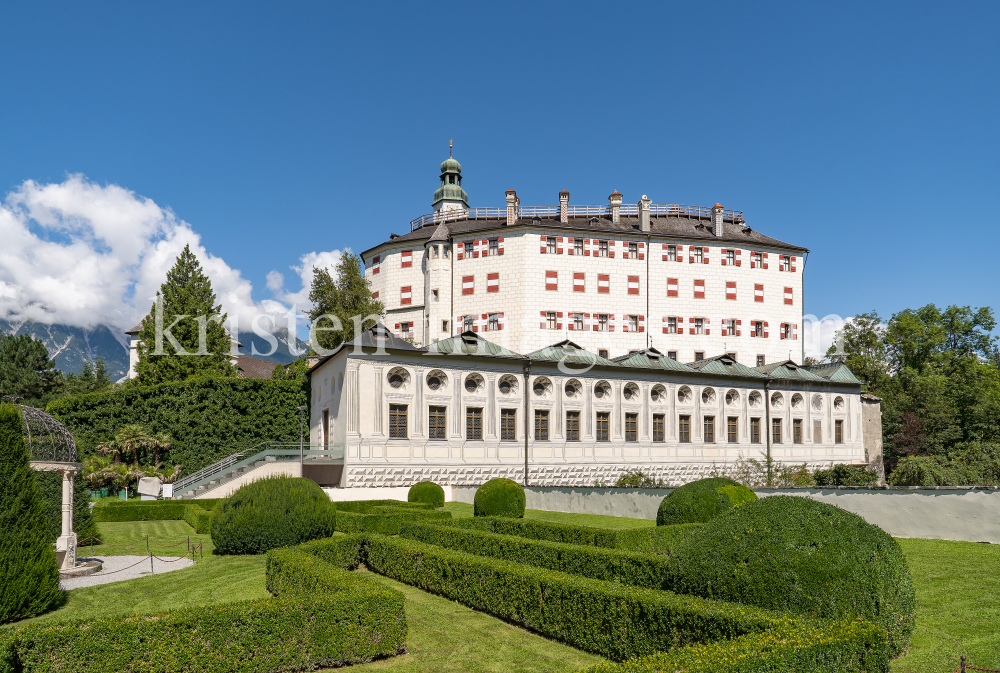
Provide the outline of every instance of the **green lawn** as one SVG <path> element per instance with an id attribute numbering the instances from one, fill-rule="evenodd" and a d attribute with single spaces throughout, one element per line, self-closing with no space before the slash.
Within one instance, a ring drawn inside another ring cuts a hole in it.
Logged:
<path id="1" fill-rule="evenodd" d="M 549 511 L 526 509 L 524 518 L 534 520 L 556 523 L 619 529 L 629 529 L 655 526 L 655 520 L 627 518 L 603 515 L 579 514 Z M 473 517 L 473 505 L 459 502 L 447 502 L 444 509 L 451 512 L 453 517 L 458 518 Z"/>
<path id="2" fill-rule="evenodd" d="M 963 542 L 915 539 L 898 539 L 907 559 L 916 588 L 917 602 L 916 628 L 908 652 L 892 663 L 892 673 L 946 673 L 959 669 L 960 655 L 965 654 L 970 665 L 987 668 L 1000 667 L 1000 578 L 1000 546 Z"/>
<path id="3" fill-rule="evenodd" d="M 151 551 L 156 556 L 188 556 L 187 543 L 189 537 L 193 546 L 201 543 L 204 556 L 209 557 L 215 551 L 209 534 L 197 534 L 189 524 L 179 520 L 167 520 L 163 521 L 129 522 L 98 522 L 99 538 L 104 544 L 93 546 L 94 556 L 107 555 L 146 555 L 146 539 L 148 535 Z M 90 545 L 82 545 L 77 554 L 81 556 L 89 556 L 91 552 Z M 196 551 L 196 561 L 200 558 Z"/>

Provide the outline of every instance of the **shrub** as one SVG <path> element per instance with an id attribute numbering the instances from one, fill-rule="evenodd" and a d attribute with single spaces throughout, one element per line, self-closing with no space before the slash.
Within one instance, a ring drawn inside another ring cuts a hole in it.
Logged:
<path id="1" fill-rule="evenodd" d="M 43 502 L 45 507 L 48 523 L 50 541 L 54 543 L 61 534 L 62 526 L 62 474 L 57 472 L 33 472 Z M 91 511 L 85 480 L 78 473 L 74 479 L 73 518 L 73 529 L 80 540 L 97 535 L 97 527 Z"/>
<path id="2" fill-rule="evenodd" d="M 668 589 L 669 569 L 667 558 L 663 556 L 564 543 L 540 541 L 470 529 L 462 529 L 419 522 L 403 522 L 399 533 L 402 537 L 454 550 L 548 569 L 588 578 L 605 580 L 633 586 L 655 589 Z"/>
<path id="3" fill-rule="evenodd" d="M 412 503 L 416 502 L 428 503 L 436 508 L 444 507 L 445 498 L 444 491 L 442 487 L 435 483 L 430 481 L 422 481 L 412 486 L 408 492 L 408 501 Z"/>
<path id="4" fill-rule="evenodd" d="M 307 403 L 308 383 L 304 378 L 291 381 L 226 378 L 206 379 L 202 378 L 184 382 L 145 386 L 132 385 L 109 392 L 94 393 L 59 399 L 49 404 L 46 410 L 61 421 L 75 436 L 81 459 L 96 454 L 96 447 L 127 425 L 140 424 L 152 432 L 171 435 L 170 460 L 183 466 L 184 473 L 189 474 L 226 457 L 241 449 L 267 441 L 298 441 L 300 432 L 299 406 Z"/>
<path id="5" fill-rule="evenodd" d="M 30 459 L 23 435 L 23 426 L 19 409 L 12 404 L 0 403 L 0 532 L 0 624 L 32 617 L 46 611 L 63 600 L 64 594 L 59 587 L 59 574 L 55 555 L 52 550 L 49 527 L 44 505 L 29 463 Z"/>
<path id="6" fill-rule="evenodd" d="M 673 491 L 662 500 L 657 513 L 657 526 L 689 523 L 705 523 L 725 511 L 756 499 L 756 495 L 750 489 L 724 477 L 714 477 L 691 482 Z"/>
<path id="7" fill-rule="evenodd" d="M 730 511 L 695 530 L 679 543 L 670 558 L 676 591 L 828 619 L 845 619 L 859 616 L 887 630 L 890 649 L 896 655 L 904 650 L 913 628 L 915 597 L 910 574 L 900 547 L 888 534 L 855 514 L 800 496 L 770 496 Z"/>
<path id="8" fill-rule="evenodd" d="M 504 478 L 496 478 L 488 481 L 477 489 L 474 499 L 474 516 L 498 516 L 516 518 L 523 518 L 525 507 L 525 494 L 523 488 L 514 481 Z"/>
<path id="9" fill-rule="evenodd" d="M 627 470 L 621 474 L 613 485 L 616 488 L 643 488 L 648 489 L 665 487 L 662 480 L 656 480 L 653 476 L 645 474 L 643 471 L 637 468 Z"/>
<path id="10" fill-rule="evenodd" d="M 93 508 L 93 515 L 96 521 L 109 522 L 163 520 L 183 520 L 193 527 L 198 534 L 210 534 L 211 508 L 224 499 L 206 499 L 204 500 L 113 501 L 98 505 Z"/>
<path id="11" fill-rule="evenodd" d="M 243 486 L 213 510 L 211 524 L 211 538 L 218 554 L 260 554 L 274 548 L 295 545 L 305 541 L 332 535 L 335 528 L 336 510 L 323 490 L 309 479 L 276 476 L 266 478 Z"/>
<path id="12" fill-rule="evenodd" d="M 878 477 L 875 472 L 864 467 L 859 467 L 843 464 L 836 464 L 825 470 L 817 470 L 814 474 L 814 480 L 817 486 L 841 486 L 872 487 L 877 485 Z"/>
<path id="13" fill-rule="evenodd" d="M 413 502 L 408 502 L 387 499 L 385 500 L 376 500 L 344 501 L 335 503 L 336 509 L 343 512 L 367 513 L 376 508 L 383 507 L 392 507 L 402 509 L 422 509 L 429 510 L 434 508 L 429 503 Z"/>
<path id="14" fill-rule="evenodd" d="M 32 624 L 0 632 L 0 672 L 27 670 L 48 673 L 77 670 L 98 673 L 115 673 L 137 670 L 137 662 L 144 662 L 143 670 L 188 671 L 195 673 L 269 673 L 275 671 L 312 670 L 365 662 L 399 653 L 405 645 L 406 629 L 403 594 L 363 576 L 343 570 L 351 559 L 351 548 L 357 541 L 344 536 L 338 550 L 334 543 L 320 549 L 299 548 L 274 550 L 267 555 L 267 585 L 275 598 L 180 609 L 156 615 L 116 616 L 58 624 Z"/>
<path id="15" fill-rule="evenodd" d="M 370 535 L 366 539 L 365 565 L 373 571 L 518 624 L 581 649 L 618 661 L 650 655 L 681 644 L 737 637 L 777 626 L 788 617 L 755 607 L 698 598 L 586 578 L 445 549 L 397 537 Z"/>
<path id="16" fill-rule="evenodd" d="M 363 513 L 338 510 L 336 514 L 336 531 L 346 533 L 361 533 L 365 532 L 395 535 L 399 534 L 401 525 L 407 521 L 419 521 L 441 523 L 451 523 L 451 513 L 446 511 L 434 511 L 430 509 L 383 506 L 371 508 Z"/>

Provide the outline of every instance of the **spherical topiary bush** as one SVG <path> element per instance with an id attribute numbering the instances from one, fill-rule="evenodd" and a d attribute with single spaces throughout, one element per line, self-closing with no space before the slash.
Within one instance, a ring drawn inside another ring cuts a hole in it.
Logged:
<path id="1" fill-rule="evenodd" d="M 336 509 L 322 489 L 312 480 L 275 475 L 246 485 L 215 506 L 211 520 L 211 538 L 218 554 L 262 554 L 274 548 L 296 545 L 309 540 L 332 536 L 334 532 Z"/>
<path id="2" fill-rule="evenodd" d="M 474 516 L 501 516 L 515 518 L 523 518 L 525 507 L 525 494 L 523 489 L 517 482 L 504 478 L 496 478 L 488 481 L 477 489 L 474 500 Z"/>
<path id="3" fill-rule="evenodd" d="M 757 499 L 756 494 L 748 488 L 728 478 L 706 478 L 685 485 L 673 491 L 662 500 L 657 513 L 657 526 L 691 523 L 703 523 L 732 508 Z"/>
<path id="4" fill-rule="evenodd" d="M 444 491 L 442 487 L 431 481 L 422 481 L 412 486 L 408 492 L 408 502 L 427 503 L 431 504 L 435 508 L 443 507 L 445 500 Z"/>
<path id="5" fill-rule="evenodd" d="M 862 618 L 886 629 L 894 656 L 906 649 L 913 627 L 915 599 L 910 573 L 903 554 L 895 540 L 879 528 L 864 521 L 861 517 L 824 503 L 797 496 L 770 496 L 730 510 L 687 534 L 671 552 L 671 574 L 674 591 L 822 618 Z"/>

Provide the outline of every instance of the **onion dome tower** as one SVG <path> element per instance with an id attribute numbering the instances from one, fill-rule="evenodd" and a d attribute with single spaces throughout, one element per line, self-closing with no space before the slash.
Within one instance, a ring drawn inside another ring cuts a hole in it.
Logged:
<path id="1" fill-rule="evenodd" d="M 466 192 L 461 186 L 462 176 L 461 177 L 462 168 L 459 162 L 452 157 L 452 142 L 449 141 L 449 158 L 440 164 L 440 187 L 435 191 L 432 207 L 434 212 L 461 209 L 468 209 L 468 198 Z"/>

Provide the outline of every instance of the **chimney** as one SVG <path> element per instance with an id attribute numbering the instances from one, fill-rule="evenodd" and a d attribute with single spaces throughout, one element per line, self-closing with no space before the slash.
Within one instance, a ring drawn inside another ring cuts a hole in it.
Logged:
<path id="1" fill-rule="evenodd" d="M 643 195 L 638 204 L 638 208 L 641 231 L 649 233 L 650 229 L 650 210 L 651 200 L 645 195 Z"/>
<path id="2" fill-rule="evenodd" d="M 712 207 L 711 212 L 712 223 L 715 236 L 719 238 L 723 238 L 723 207 L 718 203 Z"/>
<path id="3" fill-rule="evenodd" d="M 560 215 L 560 223 L 568 223 L 568 207 L 570 194 L 567 190 L 563 190 L 559 193 Z"/>
<path id="4" fill-rule="evenodd" d="M 616 189 L 609 197 L 612 222 L 615 223 L 620 223 L 620 209 L 622 202 L 622 195 Z"/>
<path id="5" fill-rule="evenodd" d="M 519 214 L 519 200 L 514 189 L 509 189 L 506 193 L 507 215 L 507 227 L 515 224 Z"/>

